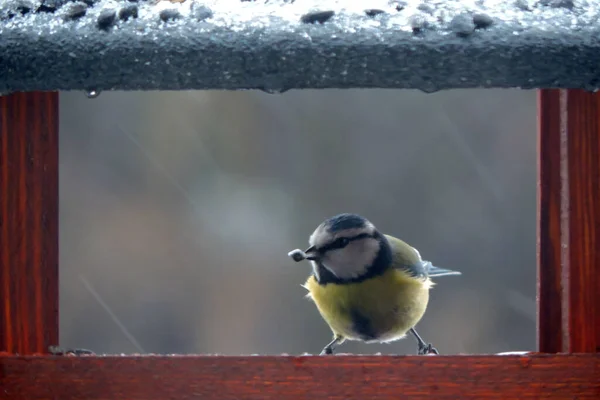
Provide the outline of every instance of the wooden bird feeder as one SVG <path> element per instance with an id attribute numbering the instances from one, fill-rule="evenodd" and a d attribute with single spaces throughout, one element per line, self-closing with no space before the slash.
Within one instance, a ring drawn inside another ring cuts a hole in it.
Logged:
<path id="1" fill-rule="evenodd" d="M 538 399 L 600 399 L 600 94 L 593 92 L 600 84 L 600 27 L 597 23 L 600 2 L 543 2 L 468 6 L 453 0 L 431 6 L 427 12 L 414 1 L 394 3 L 380 10 L 343 9 L 338 1 L 324 0 L 316 11 L 298 2 L 240 2 L 240 9 L 227 11 L 219 2 L 186 1 L 168 5 L 171 11 L 163 12 L 164 5 L 140 2 L 134 13 L 131 5 L 99 0 L 86 7 L 68 2 L 29 1 L 34 6 L 17 8 L 18 1 L 6 0 L 7 14 L 0 14 L 0 93 L 0 164 L 0 399 L 280 399 Z M 165 355 L 68 357 L 47 354 L 49 346 L 58 344 L 59 276 L 58 238 L 59 90 L 260 89 L 273 92 L 305 87 L 322 88 L 379 87 L 433 90 L 475 87 L 517 87 L 538 89 L 538 352 L 524 355 L 390 356 L 171 356 Z"/>

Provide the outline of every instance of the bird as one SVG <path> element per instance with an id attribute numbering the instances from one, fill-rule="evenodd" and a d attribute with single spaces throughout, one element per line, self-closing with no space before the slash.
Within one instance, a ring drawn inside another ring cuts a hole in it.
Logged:
<path id="1" fill-rule="evenodd" d="M 425 313 L 429 300 L 429 292 L 434 284 L 430 278 L 451 275 L 461 275 L 461 272 L 437 267 L 430 262 L 422 259 L 418 250 L 398 238 L 382 233 L 367 219 L 357 214 L 343 213 L 327 219 L 321 223 L 309 237 L 309 247 L 304 251 L 297 249 L 287 254 L 296 262 L 309 260 L 313 271 L 302 286 L 308 291 L 307 297 L 313 300 L 320 314 L 333 333 L 333 340 L 323 348 L 320 355 L 331 355 L 345 341 L 360 341 L 368 343 L 388 343 L 404 338 L 409 332 L 416 339 L 418 347 L 417 355 L 439 354 L 436 348 L 422 339 L 415 327 Z"/>

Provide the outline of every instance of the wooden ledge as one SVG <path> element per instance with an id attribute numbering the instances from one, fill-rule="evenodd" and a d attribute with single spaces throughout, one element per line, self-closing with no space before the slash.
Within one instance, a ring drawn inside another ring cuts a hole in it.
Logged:
<path id="1" fill-rule="evenodd" d="M 420 399 L 430 397 L 436 399 L 537 399 L 541 398 L 560 399 L 600 399 L 600 354 L 533 354 L 524 356 L 475 355 L 471 356 L 299 356 L 156 356 L 88 356 L 76 357 L 0 355 L 0 388 L 4 399 L 104 399 L 153 400 L 202 398 L 226 400 L 249 399 Z"/>
<path id="2" fill-rule="evenodd" d="M 509 87 L 534 88 L 583 88 L 595 91 L 600 85 L 600 32 L 598 0 L 573 2 L 565 0 L 468 2 L 457 0 L 427 2 L 424 12 L 418 1 L 360 2 L 348 0 L 297 1 L 281 0 L 237 2 L 210 0 L 176 3 L 132 0 L 134 5 L 124 1 L 96 0 L 73 4 L 76 0 L 45 1 L 55 5 L 55 12 L 22 5 L 24 0 L 2 0 L 3 9 L 15 17 L 3 19 L 0 10 L 0 55 L 0 92 L 63 90 L 103 91 L 108 90 L 260 89 L 272 93 L 305 88 L 408 88 L 430 92 L 450 88 Z"/>

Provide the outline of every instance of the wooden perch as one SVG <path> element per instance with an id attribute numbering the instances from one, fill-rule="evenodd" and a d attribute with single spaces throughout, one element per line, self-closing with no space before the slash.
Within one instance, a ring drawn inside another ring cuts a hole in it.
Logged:
<path id="1" fill-rule="evenodd" d="M 0 356 L 0 383 L 5 392 L 5 400 L 48 398 L 82 400 L 105 399 L 141 400 L 197 399 L 210 400 L 266 400 L 329 399 L 336 400 L 421 399 L 425 398 L 454 400 L 459 399 L 588 399 L 600 399 L 600 359 L 597 355 L 571 354 L 566 355 L 494 356 L 330 356 L 286 357 L 250 356 L 246 357 L 192 356 L 26 357 Z"/>

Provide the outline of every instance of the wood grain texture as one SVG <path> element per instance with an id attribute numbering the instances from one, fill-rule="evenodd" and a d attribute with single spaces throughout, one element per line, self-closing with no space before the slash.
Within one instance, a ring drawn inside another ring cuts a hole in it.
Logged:
<path id="1" fill-rule="evenodd" d="M 539 90 L 538 95 L 538 184 L 537 192 L 538 200 L 537 212 L 538 214 L 537 237 L 538 281 L 537 279 L 538 321 L 537 325 L 538 351 L 554 353 L 563 351 L 563 338 L 567 333 L 563 332 L 562 313 L 563 294 L 561 281 L 562 267 L 561 234 L 561 143 L 560 90 Z"/>
<path id="2" fill-rule="evenodd" d="M 0 387 L 6 400 L 31 399 L 91 400 L 95 399 L 160 400 L 176 399 L 233 400 L 271 399 L 284 400 L 313 399 L 473 399 L 600 399 L 600 355 L 571 355 L 493 356 L 346 356 L 271 357 L 265 356 L 243 357 L 191 356 L 138 356 L 28 357 L 0 356 Z"/>
<path id="3" fill-rule="evenodd" d="M 0 98 L 0 351 L 23 354 L 29 354 L 46 352 L 49 345 L 58 343 L 58 93 L 17 93 Z"/>
<path id="4" fill-rule="evenodd" d="M 600 352 L 600 95 L 578 90 L 542 90 L 539 94 L 539 154 L 538 217 L 538 270 L 539 274 L 538 297 L 539 318 L 538 325 L 539 350 L 545 352 Z"/>

